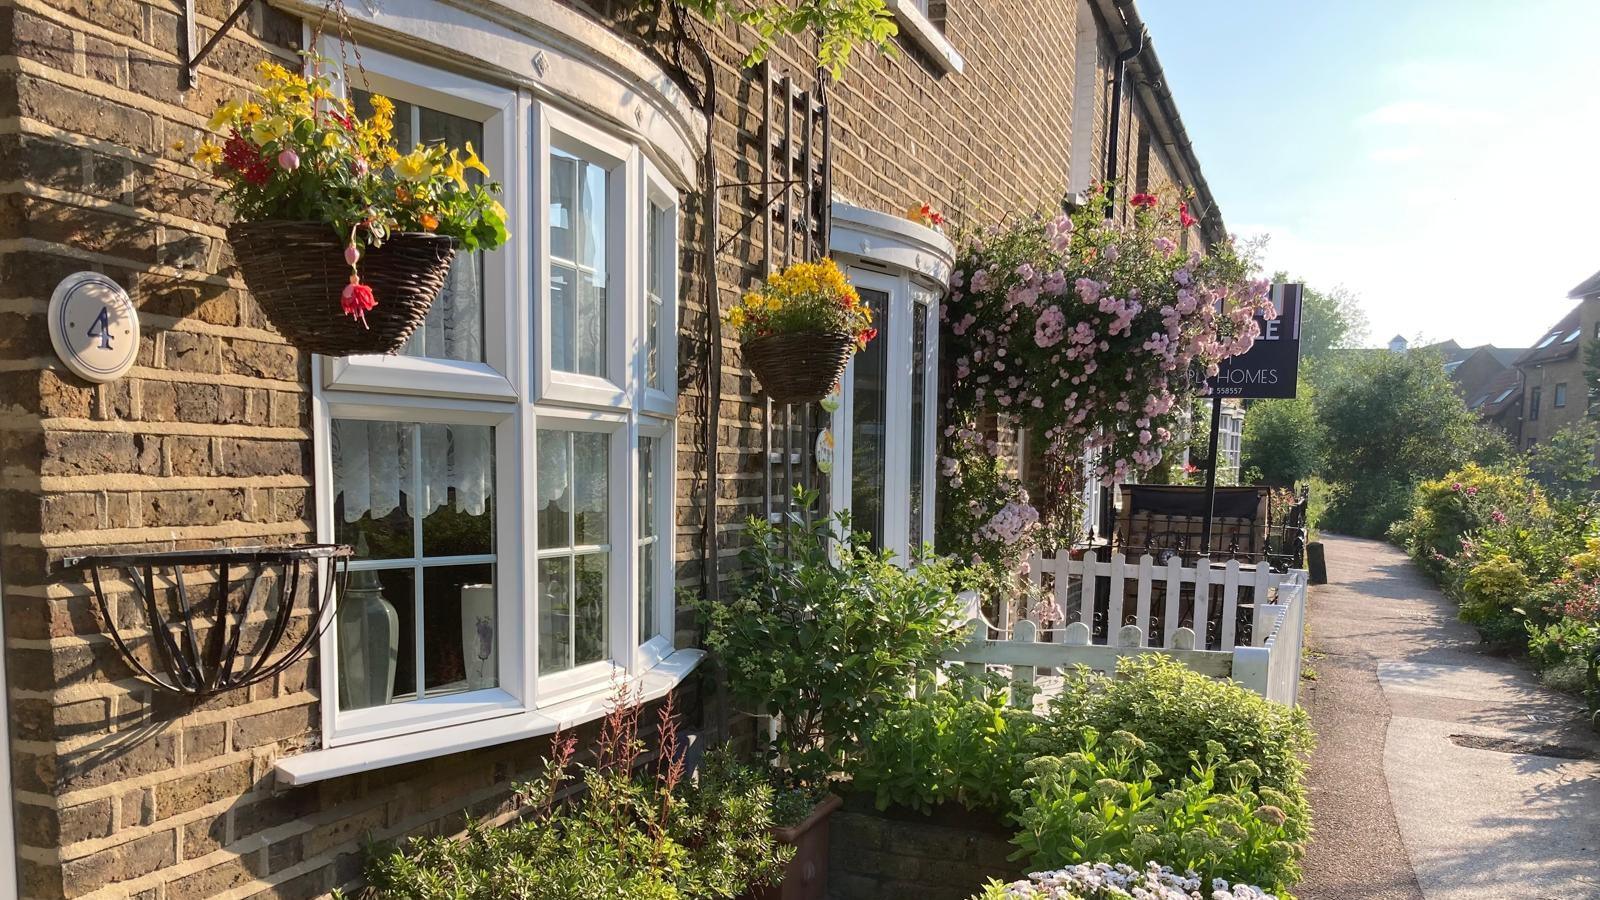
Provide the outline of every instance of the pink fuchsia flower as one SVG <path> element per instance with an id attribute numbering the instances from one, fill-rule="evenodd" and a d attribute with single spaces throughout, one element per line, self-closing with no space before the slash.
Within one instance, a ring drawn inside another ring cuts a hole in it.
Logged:
<path id="1" fill-rule="evenodd" d="M 281 168 L 287 171 L 293 171 L 297 169 L 301 163 L 297 153 L 292 149 L 285 148 L 277 157 L 278 163 Z"/>
<path id="2" fill-rule="evenodd" d="M 367 326 L 366 313 L 374 308 L 377 304 L 372 289 L 357 280 L 356 276 L 352 275 L 350 284 L 345 287 L 341 297 L 343 313 L 361 322 L 363 326 Z"/>
<path id="3" fill-rule="evenodd" d="M 351 266 L 352 268 L 356 266 L 361 256 L 359 249 L 353 244 L 346 246 L 344 253 L 344 259 L 347 265 Z"/>

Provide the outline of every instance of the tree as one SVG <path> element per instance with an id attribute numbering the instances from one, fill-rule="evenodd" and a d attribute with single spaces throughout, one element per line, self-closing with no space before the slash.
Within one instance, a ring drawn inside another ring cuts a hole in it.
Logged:
<path id="1" fill-rule="evenodd" d="M 1589 494 L 1600 475 L 1600 467 L 1596 463 L 1597 428 L 1592 421 L 1579 420 L 1555 432 L 1548 440 L 1538 443 L 1527 452 L 1527 463 L 1530 476 L 1557 499 L 1576 499 Z"/>
<path id="2" fill-rule="evenodd" d="M 1323 449 L 1322 427 L 1318 421 L 1309 386 L 1301 383 L 1297 398 L 1262 400 L 1251 403 L 1246 411 L 1242 441 L 1242 470 L 1257 470 L 1263 483 L 1276 486 L 1292 486 L 1313 476 L 1320 468 Z"/>
<path id="3" fill-rule="evenodd" d="M 1342 285 L 1325 292 L 1307 285 L 1303 288 L 1300 344 L 1301 358 L 1314 364 L 1329 360 L 1334 351 L 1357 347 L 1368 335 L 1368 324 L 1366 316 L 1353 293 Z M 1294 281 L 1285 272 L 1279 271 L 1273 275 L 1274 282 Z"/>
<path id="4" fill-rule="evenodd" d="M 1373 351 L 1356 355 L 1338 369 L 1316 399 L 1317 417 L 1325 435 L 1327 451 L 1321 471 L 1334 486 L 1323 525 L 1331 530 L 1379 537 L 1406 513 L 1413 487 L 1422 480 L 1436 478 L 1471 461 L 1499 461 L 1508 451 L 1505 441 L 1479 422 L 1453 391 L 1437 351 L 1415 350 L 1405 353 Z"/>

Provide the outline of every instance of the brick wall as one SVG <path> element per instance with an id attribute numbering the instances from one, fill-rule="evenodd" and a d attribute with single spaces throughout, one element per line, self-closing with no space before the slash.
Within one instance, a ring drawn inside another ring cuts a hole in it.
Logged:
<path id="1" fill-rule="evenodd" d="M 314 897 L 357 877 L 364 839 L 457 830 L 467 815 L 504 813 L 511 782 L 535 769 L 547 743 L 536 740 L 284 790 L 271 779 L 275 759 L 319 746 L 315 659 L 304 661 L 271 682 L 192 706 L 156 694 L 132 676 L 109 643 L 81 578 L 58 562 L 85 547 L 184 548 L 303 540 L 312 536 L 309 362 L 270 331 L 234 273 L 213 191 L 174 145 L 193 141 L 218 99 L 242 89 L 255 61 L 270 54 L 292 60 L 299 21 L 259 3 L 223 41 L 187 96 L 177 90 L 178 17 L 170 0 L 14 0 L 0 8 L 0 537 L 20 864 L 28 897 Z M 1074 5 L 974 0 L 949 5 L 944 25 L 967 62 L 966 74 L 943 76 L 910 44 L 892 59 L 863 54 L 834 91 L 835 191 L 855 203 L 895 213 L 927 200 L 968 226 L 1055 206 L 1066 184 L 1071 117 Z M 58 364 L 43 337 L 46 301 L 61 276 L 83 269 L 105 272 L 130 291 L 144 325 L 138 364 L 127 377 L 100 387 L 76 379 Z M 716 462 L 725 578 L 733 578 L 741 521 L 761 508 L 763 424 L 753 381 L 730 343 L 720 373 L 723 400 Z M 712 33 L 722 111 L 715 128 L 721 168 L 731 176 L 756 167 L 759 92 L 733 27 Z M 705 386 L 691 378 L 682 395 L 678 491 L 680 583 L 699 584 L 706 450 L 701 441 Z M 698 197 L 685 204 L 682 365 L 701 366 L 710 315 L 698 295 Z M 761 271 L 758 237 L 735 242 L 718 261 L 725 305 Z M 725 239 L 757 203 L 751 191 L 720 194 Z M 629 34 L 650 33 L 635 5 L 601 9 Z M 202 41 L 228 12 L 224 0 L 199 0 Z M 777 62 L 810 81 L 792 46 Z M 1135 130 L 1125 110 L 1123 142 L 1135 147 Z"/>

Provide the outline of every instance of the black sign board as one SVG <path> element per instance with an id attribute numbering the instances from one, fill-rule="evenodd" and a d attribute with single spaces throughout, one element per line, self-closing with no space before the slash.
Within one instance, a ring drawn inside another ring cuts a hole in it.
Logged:
<path id="1" fill-rule="evenodd" d="M 1209 380 L 1214 396 L 1243 399 L 1291 398 L 1296 397 L 1302 302 L 1302 285 L 1297 283 L 1279 283 L 1272 286 L 1271 299 L 1278 314 L 1275 320 L 1255 319 L 1262 330 L 1255 343 L 1246 354 L 1223 361 L 1217 375 Z"/>

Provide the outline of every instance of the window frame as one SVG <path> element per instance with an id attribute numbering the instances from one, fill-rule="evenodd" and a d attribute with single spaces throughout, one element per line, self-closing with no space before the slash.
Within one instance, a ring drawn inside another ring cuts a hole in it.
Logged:
<path id="1" fill-rule="evenodd" d="M 336 622 L 331 622 L 319 645 L 323 746 L 331 750 L 387 739 L 410 740 L 432 732 L 514 733 L 574 707 L 591 708 L 623 674 L 659 680 L 700 657 L 674 647 L 676 406 L 680 191 L 640 150 L 640 135 L 625 138 L 534 98 L 529 91 L 482 82 L 433 65 L 373 50 L 363 52 L 369 78 L 362 88 L 452 113 L 465 109 L 486 115 L 484 156 L 501 182 L 513 238 L 483 261 L 484 362 L 469 362 L 397 355 L 315 359 L 312 368 L 312 437 L 317 539 L 334 539 L 331 427 L 336 418 L 493 426 L 498 687 L 347 711 L 339 709 Z M 608 520 L 607 659 L 573 669 L 541 676 L 538 663 L 537 541 L 535 495 L 538 428 L 607 432 Z M 579 146 L 614 164 L 607 179 L 606 379 L 550 370 L 549 151 Z M 637 535 L 637 449 L 640 436 L 658 438 L 655 611 L 659 633 L 639 642 Z M 657 249 L 665 259 L 659 341 L 660 390 L 645 390 L 645 215 L 653 199 L 665 211 L 668 230 Z M 519 151 L 519 134 L 536 142 Z M 442 102 L 458 90 L 466 100 Z"/>
<path id="2" fill-rule="evenodd" d="M 1528 421 L 1536 421 L 1539 419 L 1540 406 L 1542 401 L 1542 385 L 1537 385 L 1532 387 L 1529 393 L 1528 412 Z"/>
<path id="3" fill-rule="evenodd" d="M 515 374 L 518 363 L 516 340 L 509 328 L 499 329 L 499 340 L 491 323 L 509 321 L 516 305 L 517 259 L 513 249 L 503 248 L 485 255 L 483 293 L 484 359 L 480 362 L 404 356 L 360 355 L 321 358 L 325 389 L 361 391 L 474 399 L 489 397 L 513 401 L 518 395 Z M 483 157 L 502 185 L 501 199 L 511 223 L 518 220 L 522 193 L 515 144 L 518 91 L 375 49 L 363 50 L 363 89 L 464 117 L 480 118 L 484 125 Z M 343 95 L 356 86 L 346 83 L 343 72 L 332 72 L 334 93 Z M 330 58 L 338 52 L 337 38 L 324 36 L 319 49 Z"/>
<path id="4" fill-rule="evenodd" d="M 937 495 L 938 366 L 938 299 L 934 292 L 912 280 L 909 272 L 888 273 L 864 266 L 858 259 L 842 262 L 853 286 L 884 292 L 889 296 L 878 339 L 886 342 L 883 533 L 876 536 L 880 547 L 891 550 L 902 564 L 915 560 L 916 548 L 910 547 L 910 472 L 898 464 L 908 459 L 914 441 L 921 444 L 924 487 L 922 518 L 924 539 L 932 541 Z M 830 492 L 835 510 L 851 510 L 855 503 L 853 491 L 856 362 L 853 356 L 838 386 L 839 404 L 829 424 L 835 441 L 834 464 Z M 931 318 L 926 334 L 928 345 L 924 374 L 924 403 L 922 435 L 910 435 L 913 355 L 913 317 L 919 309 Z"/>
<path id="5" fill-rule="evenodd" d="M 519 239 L 529 252 L 534 313 L 532 338 L 533 398 L 536 402 L 551 402 L 607 409 L 631 406 L 628 305 L 638 289 L 639 274 L 629 262 L 641 259 L 636 248 L 640 243 L 636 185 L 639 153 L 634 146 L 541 100 L 530 107 L 532 183 L 535 192 L 529 232 Z M 553 369 L 550 274 L 553 266 L 549 249 L 551 186 L 550 151 L 556 147 L 592 162 L 596 156 L 610 162 L 606 203 L 607 263 L 605 376 L 598 376 Z"/>

